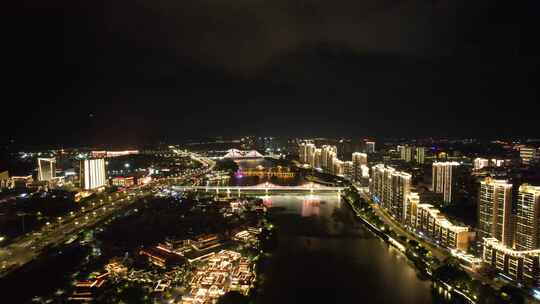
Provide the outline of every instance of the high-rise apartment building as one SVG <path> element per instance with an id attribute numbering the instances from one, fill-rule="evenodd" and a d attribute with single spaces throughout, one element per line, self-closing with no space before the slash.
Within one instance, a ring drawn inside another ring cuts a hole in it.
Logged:
<path id="1" fill-rule="evenodd" d="M 524 147 L 520 148 L 520 156 L 524 165 L 529 165 L 537 156 L 537 149 L 532 147 Z"/>
<path id="2" fill-rule="evenodd" d="M 434 162 L 432 165 L 432 189 L 435 193 L 439 193 L 443 194 L 443 203 L 451 203 L 454 198 L 455 192 L 457 192 L 459 175 L 458 173 L 459 163 L 455 162 Z"/>
<path id="3" fill-rule="evenodd" d="M 306 146 L 306 163 L 313 167 L 315 166 L 315 155 L 316 147 L 314 144 L 310 143 L 309 142 Z"/>
<path id="4" fill-rule="evenodd" d="M 336 157 L 332 162 L 333 165 L 331 173 L 335 175 L 343 176 L 343 170 L 344 162 L 340 160 Z"/>
<path id="5" fill-rule="evenodd" d="M 353 162 L 351 161 L 343 161 L 342 164 L 342 172 L 343 176 L 349 179 L 353 179 L 354 172 L 353 167 Z"/>
<path id="6" fill-rule="evenodd" d="M 91 190 L 102 187 L 106 185 L 106 176 L 105 163 L 104 159 L 88 159 L 84 160 L 81 160 L 80 172 L 81 182 L 81 187 L 87 190 Z"/>
<path id="7" fill-rule="evenodd" d="M 299 144 L 298 155 L 299 153 L 299 161 L 302 163 L 307 163 L 307 143 L 303 143 L 305 142 Z"/>
<path id="8" fill-rule="evenodd" d="M 368 153 L 375 153 L 375 142 L 373 141 L 366 141 L 365 144 L 365 152 Z"/>
<path id="9" fill-rule="evenodd" d="M 407 205 L 408 207 L 406 215 L 405 225 L 409 227 L 416 227 L 417 223 L 417 210 L 418 206 L 420 203 L 420 198 L 419 194 L 415 192 L 411 192 L 407 197 Z"/>
<path id="10" fill-rule="evenodd" d="M 38 180 L 41 181 L 49 181 L 55 178 L 56 168 L 56 162 L 55 158 L 39 158 L 37 159 L 38 163 Z"/>
<path id="11" fill-rule="evenodd" d="M 479 240 L 491 237 L 496 239 L 506 246 L 511 246 L 512 242 L 512 185 L 504 180 L 497 180 L 489 178 L 485 178 L 480 184 L 478 200 L 478 224 Z"/>
<path id="12" fill-rule="evenodd" d="M 372 182 L 370 185 L 370 191 L 374 201 L 380 204 L 384 209 L 388 210 L 393 217 L 401 222 L 405 222 L 405 220 L 407 209 L 407 197 L 410 191 L 411 183 L 411 175 L 405 172 L 397 171 L 391 167 L 387 167 L 382 164 L 380 164 L 373 167 L 372 176 Z"/>
<path id="13" fill-rule="evenodd" d="M 401 160 L 403 160 L 407 162 L 411 162 L 413 159 L 413 155 L 414 147 L 408 146 L 407 145 L 401 147 Z"/>
<path id="14" fill-rule="evenodd" d="M 515 250 L 504 245 L 500 241 L 495 238 L 485 238 L 483 241 L 483 261 L 494 268 L 499 272 L 503 273 L 514 281 L 526 284 L 528 286 L 540 287 L 540 250 L 529 250 L 525 251 Z"/>
<path id="15" fill-rule="evenodd" d="M 465 252 L 469 249 L 470 241 L 473 239 L 474 233 L 471 233 L 469 227 L 454 224 L 447 219 L 440 211 L 430 204 L 416 204 L 416 201 L 411 201 L 412 205 L 410 209 L 410 218 L 413 219 L 411 229 L 416 232 L 420 232 L 435 241 L 442 246 L 452 249 L 460 250 Z"/>
<path id="16" fill-rule="evenodd" d="M 9 183 L 9 173 L 6 169 L 6 171 L 0 170 L 0 190 L 8 187 Z"/>
<path id="17" fill-rule="evenodd" d="M 405 219 L 407 210 L 407 203 L 406 199 L 410 192 L 411 182 L 412 176 L 405 172 L 398 171 L 391 174 L 392 182 L 392 197 L 390 209 L 391 214 L 398 220 L 405 223 Z"/>
<path id="18" fill-rule="evenodd" d="M 367 154 L 365 153 L 356 152 L 352 153 L 352 164 L 353 162 L 352 176 L 355 181 L 359 181 L 361 179 L 362 175 L 362 166 L 366 166 L 367 164 Z"/>
<path id="19" fill-rule="evenodd" d="M 540 186 L 533 186 L 526 184 L 520 186 L 517 198 L 517 209 L 515 235 L 514 237 L 515 241 L 515 248 L 518 250 L 531 250 L 540 249 Z"/>
<path id="20" fill-rule="evenodd" d="M 490 163 L 488 159 L 480 158 L 475 158 L 473 162 L 474 162 L 474 170 L 480 170 L 485 167 L 488 167 Z"/>
<path id="21" fill-rule="evenodd" d="M 321 148 L 321 167 L 325 170 L 329 171 L 330 173 L 333 169 L 333 159 L 337 157 L 337 148 L 336 146 L 328 145 L 323 145 Z"/>
<path id="22" fill-rule="evenodd" d="M 425 147 L 416 147 L 416 151 L 415 158 L 417 163 L 420 164 L 424 164 L 425 162 Z"/>
<path id="23" fill-rule="evenodd" d="M 318 148 L 315 149 L 314 159 L 314 163 L 313 167 L 316 168 L 321 168 L 321 161 L 322 149 Z"/>
<path id="24" fill-rule="evenodd" d="M 327 167 L 328 165 L 327 171 L 332 172 L 333 172 L 335 167 L 334 167 L 336 162 L 339 160 L 337 156 L 337 152 L 331 151 L 326 155 L 328 156 L 327 161 Z"/>

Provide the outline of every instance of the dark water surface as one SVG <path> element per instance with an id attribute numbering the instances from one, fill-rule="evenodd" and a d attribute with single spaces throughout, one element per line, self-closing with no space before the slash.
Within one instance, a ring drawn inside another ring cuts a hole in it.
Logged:
<path id="1" fill-rule="evenodd" d="M 279 243 L 278 248 L 274 250 L 265 271 L 262 275 L 263 291 L 257 303 L 434 303 L 431 292 L 431 282 L 419 279 L 414 268 L 403 255 L 377 238 L 357 222 L 348 206 L 335 195 L 323 196 L 272 196 L 264 198 L 266 204 L 271 207 L 271 217 L 277 228 Z"/>

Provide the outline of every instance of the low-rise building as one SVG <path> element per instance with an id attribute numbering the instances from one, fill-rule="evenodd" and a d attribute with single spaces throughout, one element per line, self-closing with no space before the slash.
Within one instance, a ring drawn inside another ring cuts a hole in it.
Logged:
<path id="1" fill-rule="evenodd" d="M 0 174 L 0 190 L 6 188 L 8 188 L 9 184 L 9 173 L 6 169 L 6 171 L 1 171 Z"/>
<path id="2" fill-rule="evenodd" d="M 467 252 L 471 243 L 475 236 L 468 226 L 456 225 L 452 223 L 436 208 L 429 204 L 421 204 L 417 198 L 413 196 L 409 198 L 409 212 L 408 216 L 410 224 L 409 228 L 418 234 L 423 236 L 444 247 Z"/>
<path id="3" fill-rule="evenodd" d="M 521 251 L 512 249 L 505 246 L 498 240 L 494 238 L 484 238 L 483 260 L 484 262 L 515 281 L 530 286 L 540 287 L 540 249 L 534 250 L 525 250 Z"/>
<path id="4" fill-rule="evenodd" d="M 111 184 L 112 186 L 123 187 L 129 187 L 134 185 L 135 184 L 135 180 L 134 177 L 125 177 L 120 176 L 116 177 L 113 177 L 111 180 Z"/>

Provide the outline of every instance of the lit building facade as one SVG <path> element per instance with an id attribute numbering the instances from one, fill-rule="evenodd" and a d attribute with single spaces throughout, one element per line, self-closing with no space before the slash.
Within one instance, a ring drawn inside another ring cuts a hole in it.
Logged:
<path id="1" fill-rule="evenodd" d="M 355 181 L 359 181 L 361 179 L 362 175 L 362 166 L 367 166 L 367 155 L 366 153 L 354 152 L 352 154 L 353 172 L 352 176 Z"/>
<path id="2" fill-rule="evenodd" d="M 419 164 L 424 164 L 425 162 L 425 147 L 416 147 L 416 153 L 415 158 L 416 156 L 416 162 Z"/>
<path id="3" fill-rule="evenodd" d="M 520 186 L 517 198 L 517 211 L 516 218 L 515 239 L 514 243 L 517 250 L 531 250 L 540 249 L 540 219 L 539 215 L 540 209 L 540 186 L 533 186 L 525 184 Z"/>
<path id="4" fill-rule="evenodd" d="M 87 159 L 85 160 L 81 160 L 80 172 L 81 182 L 81 188 L 87 190 L 91 190 L 99 188 L 105 186 L 107 181 L 106 174 L 105 163 L 104 159 Z"/>
<path id="5" fill-rule="evenodd" d="M 405 222 L 405 220 L 407 209 L 407 197 L 410 192 L 411 182 L 411 175 L 405 172 L 397 171 L 391 167 L 387 167 L 382 164 L 380 164 L 373 167 L 372 174 L 372 181 L 370 184 L 370 192 L 375 202 L 379 203 L 384 209 L 388 210 L 393 217 L 401 222 Z"/>
<path id="6" fill-rule="evenodd" d="M 134 177 L 114 177 L 111 179 L 111 183 L 113 186 L 122 187 L 129 187 L 134 185 L 135 183 Z"/>
<path id="7" fill-rule="evenodd" d="M 300 143 L 299 146 L 298 151 L 299 157 L 299 161 L 302 163 L 307 163 L 307 144 L 305 143 Z"/>
<path id="8" fill-rule="evenodd" d="M 38 180 L 41 181 L 50 181 L 54 179 L 56 175 L 56 160 L 53 158 L 39 158 L 37 159 L 38 163 Z"/>
<path id="9" fill-rule="evenodd" d="M 354 172 L 353 167 L 353 162 L 351 161 L 346 161 L 342 162 L 342 172 L 343 176 L 349 179 L 353 179 Z"/>
<path id="10" fill-rule="evenodd" d="M 520 156 L 523 164 L 525 165 L 529 165 L 537 156 L 537 149 L 532 147 L 521 147 L 520 150 Z"/>
<path id="11" fill-rule="evenodd" d="M 474 237 L 474 233 L 470 232 L 470 228 L 466 226 L 456 225 L 452 224 L 438 209 L 429 204 L 419 204 L 412 208 L 411 209 L 411 218 L 413 219 L 411 228 L 417 233 L 421 233 L 440 245 L 452 249 L 460 250 L 466 252 L 468 251 L 470 243 Z"/>
<path id="12" fill-rule="evenodd" d="M 478 200 L 478 225 L 479 239 L 488 238 L 494 238 L 498 240 L 505 246 L 511 246 L 512 240 L 512 227 L 511 223 L 512 211 L 512 185 L 504 180 L 497 180 L 489 178 L 485 178 L 480 184 Z"/>
<path id="13" fill-rule="evenodd" d="M 373 141 L 366 141 L 365 144 L 366 149 L 366 153 L 375 153 L 375 142 Z"/>
<path id="14" fill-rule="evenodd" d="M 418 206 L 420 203 L 420 198 L 419 194 L 415 192 L 411 192 L 407 197 L 407 203 L 408 209 L 406 215 L 405 225 L 408 227 L 413 228 L 417 225 L 417 210 Z"/>
<path id="15" fill-rule="evenodd" d="M 337 147 L 332 145 L 323 145 L 321 148 L 321 167 L 325 170 L 331 172 L 333 171 L 333 162 L 336 157 L 337 159 Z"/>
<path id="16" fill-rule="evenodd" d="M 434 162 L 432 165 L 432 189 L 435 193 L 439 193 L 443 194 L 443 203 L 452 203 L 454 196 L 454 194 L 457 190 L 457 184 L 458 177 L 456 173 L 460 164 L 456 162 Z"/>
<path id="17" fill-rule="evenodd" d="M 401 147 L 401 160 L 403 160 L 407 162 L 411 162 L 413 159 L 413 151 L 414 147 L 408 146 L 405 146 Z"/>
<path id="18" fill-rule="evenodd" d="M 9 172 L 7 171 L 0 171 L 0 189 L 8 188 L 9 184 L 9 180 L 10 180 L 9 176 Z"/>
<path id="19" fill-rule="evenodd" d="M 310 143 L 306 145 L 306 159 L 307 157 L 306 163 L 310 165 L 311 167 L 315 167 L 315 155 L 316 147 L 314 144 Z"/>
<path id="20" fill-rule="evenodd" d="M 500 241 L 495 238 L 485 238 L 483 244 L 483 253 L 482 257 L 484 262 L 494 268 L 498 271 L 503 273 L 514 281 L 519 282 L 528 286 L 540 287 L 540 250 L 515 250 L 503 245 Z"/>
<path id="21" fill-rule="evenodd" d="M 322 164 L 321 162 L 322 154 L 322 149 L 318 148 L 316 148 L 314 154 L 314 163 L 313 167 L 316 168 L 321 168 Z"/>
<path id="22" fill-rule="evenodd" d="M 336 158 L 335 158 L 332 163 L 333 165 L 331 173 L 335 175 L 343 176 L 343 166 L 344 162 Z"/>
<path id="23" fill-rule="evenodd" d="M 474 164 L 474 170 L 480 170 L 485 167 L 488 167 L 489 165 L 489 161 L 488 159 L 480 158 L 475 158 L 473 162 Z"/>

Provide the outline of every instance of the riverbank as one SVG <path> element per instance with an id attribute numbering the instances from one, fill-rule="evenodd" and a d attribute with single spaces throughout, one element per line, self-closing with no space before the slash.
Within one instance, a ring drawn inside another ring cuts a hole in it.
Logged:
<path id="1" fill-rule="evenodd" d="M 420 273 L 427 276 L 434 284 L 434 288 L 446 296 L 451 295 L 461 298 L 462 302 L 474 304 L 479 303 L 525 303 L 523 297 L 512 292 L 512 296 L 504 292 L 498 292 L 489 285 L 478 280 L 462 269 L 457 260 L 450 255 L 437 248 L 433 244 L 429 244 L 408 232 L 397 224 L 384 219 L 383 211 L 369 203 L 359 195 L 355 188 L 351 187 L 353 189 L 344 194 L 344 199 L 362 222 L 374 233 L 390 245 L 399 249 L 415 266 Z M 440 259 L 432 254 L 438 250 Z"/>

